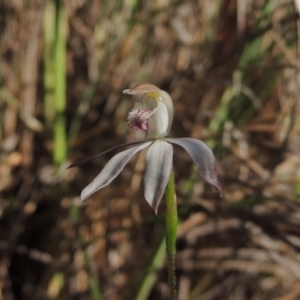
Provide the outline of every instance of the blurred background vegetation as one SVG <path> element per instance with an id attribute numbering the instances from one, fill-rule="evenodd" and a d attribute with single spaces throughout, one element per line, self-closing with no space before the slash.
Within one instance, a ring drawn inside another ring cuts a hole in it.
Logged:
<path id="1" fill-rule="evenodd" d="M 69 0 L 0 0 L 0 299 L 168 299 L 167 279 L 163 238 L 165 207 L 162 203 L 157 217 L 144 201 L 143 192 L 144 154 L 137 155 L 112 184 L 98 193 L 86 205 L 80 205 L 79 196 L 81 191 L 100 171 L 112 153 L 79 168 L 65 170 L 71 162 L 89 157 L 115 145 L 137 138 L 126 126 L 126 116 L 133 104 L 133 99 L 121 94 L 123 90 L 141 82 L 150 82 L 167 91 L 174 99 L 175 115 L 171 137 L 189 136 L 206 141 L 214 151 L 218 159 L 224 195 L 221 200 L 217 193 L 200 179 L 186 153 L 176 147 L 174 163 L 180 220 L 176 262 L 178 282 L 178 296 L 180 300 L 237 299 L 268 299 L 285 300 L 300 299 L 300 152 L 300 39 L 299 0 L 156 0 L 152 1 L 130 0 Z"/>

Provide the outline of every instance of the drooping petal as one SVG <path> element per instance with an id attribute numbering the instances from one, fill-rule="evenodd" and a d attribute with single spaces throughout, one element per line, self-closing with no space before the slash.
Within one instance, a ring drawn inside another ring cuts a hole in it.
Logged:
<path id="1" fill-rule="evenodd" d="M 162 140 L 156 140 L 147 151 L 146 160 L 146 166 L 144 183 L 145 185 L 145 197 L 147 201 L 157 214 L 158 207 L 167 185 L 172 167 L 173 155 L 173 147 L 169 144 Z"/>
<path id="2" fill-rule="evenodd" d="M 204 143 L 202 141 L 191 138 L 166 138 L 165 141 L 182 146 L 189 154 L 193 160 L 197 167 L 199 173 L 202 178 L 206 181 L 214 186 L 219 192 L 222 197 L 222 190 L 220 185 L 218 181 L 218 177 L 216 161 L 215 157 L 211 149 Z"/>
<path id="3" fill-rule="evenodd" d="M 82 191 L 81 196 L 81 200 L 84 201 L 88 200 L 90 197 L 102 188 L 108 185 L 111 181 L 117 177 L 117 176 L 123 169 L 131 157 L 138 152 L 153 143 L 151 140 L 150 142 L 146 142 L 140 145 L 121 152 L 116 155 L 112 158 L 109 161 L 102 170 L 96 178 Z"/>

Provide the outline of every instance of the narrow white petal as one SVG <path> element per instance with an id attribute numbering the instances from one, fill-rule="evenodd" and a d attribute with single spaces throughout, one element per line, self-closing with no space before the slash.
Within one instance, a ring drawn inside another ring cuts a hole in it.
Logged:
<path id="1" fill-rule="evenodd" d="M 199 173 L 202 178 L 206 181 L 211 184 L 219 191 L 220 195 L 222 195 L 221 187 L 218 181 L 217 166 L 215 157 L 211 149 L 204 143 L 202 141 L 191 138 L 166 138 L 165 141 L 182 146 L 189 154 L 193 160 L 197 167 Z"/>
<path id="2" fill-rule="evenodd" d="M 146 160 L 146 167 L 144 183 L 145 183 L 145 197 L 147 201 L 156 213 L 160 202 L 165 190 L 166 186 L 168 182 L 172 167 L 173 155 L 173 147 L 169 144 L 162 140 L 156 140 L 147 151 Z"/>
<path id="3" fill-rule="evenodd" d="M 150 142 L 146 142 L 140 145 L 121 152 L 116 155 L 112 158 L 109 161 L 102 170 L 96 178 L 82 191 L 81 196 L 81 200 L 84 201 L 88 200 L 90 197 L 102 188 L 108 185 L 112 180 L 116 178 L 123 169 L 131 157 L 138 152 L 153 143 L 152 141 Z"/>

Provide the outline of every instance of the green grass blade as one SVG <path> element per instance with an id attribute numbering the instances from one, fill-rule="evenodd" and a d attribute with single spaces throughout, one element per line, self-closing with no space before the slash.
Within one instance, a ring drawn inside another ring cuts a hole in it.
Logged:
<path id="1" fill-rule="evenodd" d="M 54 128 L 54 161 L 57 166 L 60 166 L 65 160 L 67 156 L 67 141 L 65 123 L 65 115 L 64 115 L 66 107 L 66 36 L 67 16 L 65 10 L 63 6 L 62 1 L 57 1 L 56 20 L 56 30 L 55 53 L 55 110 L 56 112 Z"/>
<path id="2" fill-rule="evenodd" d="M 143 272 L 133 287 L 133 291 L 127 299 L 130 300 L 147 300 L 152 290 L 154 285 L 157 280 L 159 270 L 163 267 L 166 257 L 166 253 L 165 234 L 163 234 L 160 239 L 158 245 L 154 251 L 150 261 L 147 267 L 145 267 Z"/>

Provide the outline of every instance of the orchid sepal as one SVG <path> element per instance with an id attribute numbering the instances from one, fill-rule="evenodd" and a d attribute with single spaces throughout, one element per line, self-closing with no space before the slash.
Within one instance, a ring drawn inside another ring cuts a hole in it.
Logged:
<path id="1" fill-rule="evenodd" d="M 124 168 L 127 163 L 132 156 L 143 149 L 150 145 L 153 142 L 149 141 L 137 146 L 126 150 L 119 153 L 109 160 L 109 161 L 95 179 L 82 191 L 81 195 L 81 199 L 83 202 L 87 200 L 98 191 L 109 184 L 113 180 L 115 179 Z"/>
<path id="2" fill-rule="evenodd" d="M 191 157 L 196 166 L 200 176 L 207 182 L 214 186 L 219 193 L 222 198 L 222 189 L 219 183 L 218 178 L 218 173 L 216 160 L 214 155 L 211 149 L 203 142 L 199 140 L 191 138 L 166 138 L 165 140 L 170 143 L 179 145 L 185 149 Z"/>
<path id="3" fill-rule="evenodd" d="M 163 140 L 158 139 L 151 145 L 147 151 L 146 159 L 145 182 L 144 190 L 145 192 L 145 198 L 157 215 L 158 207 L 166 188 L 172 168 L 173 162 L 173 147 L 168 143 Z"/>
<path id="4" fill-rule="evenodd" d="M 141 140 L 130 142 L 129 142 L 115 146 L 104 151 L 96 155 L 83 160 L 76 161 L 70 164 L 67 168 L 68 169 L 75 167 L 80 165 L 89 163 L 102 156 L 114 150 L 130 146 L 144 143 L 145 142 L 151 141 L 151 139 L 143 139 L 145 140 Z"/>

